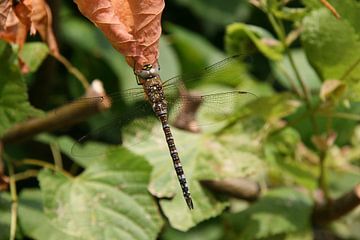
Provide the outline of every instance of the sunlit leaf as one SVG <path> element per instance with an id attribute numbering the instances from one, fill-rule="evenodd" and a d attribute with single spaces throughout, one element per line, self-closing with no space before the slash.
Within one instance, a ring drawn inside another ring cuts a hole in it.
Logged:
<path id="1" fill-rule="evenodd" d="M 186 232 L 181 232 L 183 231 L 176 230 L 170 227 L 165 228 L 165 229 L 162 235 L 161 234 L 161 239 L 166 240 L 180 240 L 187 239 L 208 240 L 220 240 L 223 235 L 224 230 L 222 225 L 218 218 L 217 220 L 212 221 L 208 221 L 203 224 L 200 224 Z"/>
<path id="2" fill-rule="evenodd" d="M 313 69 L 308 62 L 308 61 L 303 50 L 299 49 L 295 49 L 290 51 L 298 71 L 307 88 L 311 90 L 319 90 L 321 82 L 315 71 Z M 289 89 L 292 89 L 294 85 L 299 91 L 301 88 L 299 80 L 296 76 L 295 72 L 290 63 L 289 59 L 287 55 L 280 61 L 274 62 L 273 61 L 272 66 L 273 70 L 277 78 L 282 85 Z"/>
<path id="3" fill-rule="evenodd" d="M 20 53 L 21 60 L 22 59 L 30 69 L 31 72 L 35 72 L 40 66 L 44 60 L 48 55 L 49 51 L 48 47 L 44 44 L 39 42 L 35 42 L 31 43 L 26 43 Z"/>
<path id="4" fill-rule="evenodd" d="M 328 174 L 329 190 L 332 195 L 334 198 L 339 197 L 345 193 L 349 191 L 353 188 L 355 184 L 360 182 L 360 173 L 358 172 L 354 172 L 337 169 L 334 170 L 328 170 Z"/>
<path id="5" fill-rule="evenodd" d="M 256 179 L 260 179 L 263 175 L 263 166 L 260 159 L 253 153 L 248 150 L 248 146 L 254 144 L 245 134 L 241 140 L 241 132 L 236 132 L 238 134 L 235 138 L 235 132 L 230 133 L 217 138 L 206 135 L 193 134 L 173 129 L 174 137 L 186 176 L 189 182 L 190 189 L 193 199 L 195 210 L 190 212 L 187 208 L 182 195 L 176 176 L 161 127 L 159 126 L 154 128 L 150 137 L 142 143 L 134 145 L 128 142 L 129 148 L 135 152 L 144 156 L 154 167 L 152 174 L 149 190 L 155 195 L 159 197 L 174 197 L 170 200 L 161 200 L 160 204 L 165 214 L 174 228 L 184 231 L 204 220 L 219 215 L 228 203 L 218 199 L 212 194 L 201 186 L 198 181 L 204 179 L 218 179 L 235 177 L 250 177 Z"/>
<path id="6" fill-rule="evenodd" d="M 47 216 L 51 219 L 51 223 L 56 225 L 61 230 L 72 236 L 90 239 L 90 238 L 101 239 L 113 238 L 118 239 L 155 239 L 161 227 L 162 223 L 158 210 L 154 201 L 147 191 L 147 186 L 151 170 L 151 166 L 141 158 L 132 154 L 124 149 L 111 152 L 104 161 L 92 163 L 79 177 L 71 179 L 59 173 L 54 173 L 49 170 L 44 170 L 40 173 L 39 178 L 41 189 L 43 193 L 44 206 Z"/>
<path id="7" fill-rule="evenodd" d="M 307 163 L 299 153 L 298 146 L 300 143 L 300 136 L 293 128 L 288 128 L 279 133 L 269 137 L 264 145 L 264 150 L 266 158 L 269 164 L 269 168 L 268 173 L 269 177 L 269 181 L 275 184 L 280 182 L 283 184 L 288 184 L 290 185 L 295 183 L 310 189 L 315 189 L 317 186 L 317 176 L 318 172 L 316 167 Z"/>
<path id="8" fill-rule="evenodd" d="M 104 161 L 106 154 L 107 149 L 111 146 L 98 142 L 92 142 L 90 141 L 85 144 L 79 148 L 76 154 L 72 152 L 73 145 L 79 143 L 67 136 L 58 137 L 54 137 L 50 135 L 46 134 L 41 134 L 36 137 L 36 140 L 47 144 L 56 143 L 59 147 L 60 151 L 65 154 L 74 161 L 81 166 L 85 167 L 89 166 L 95 162 Z M 95 155 L 91 154 L 96 152 L 100 154 Z"/>
<path id="9" fill-rule="evenodd" d="M 19 218 L 19 226 L 23 232 L 23 234 L 34 239 L 43 240 L 62 240 L 66 239 L 73 240 L 80 239 L 82 238 L 77 238 L 60 230 L 57 226 L 53 224 L 43 211 L 42 194 L 39 190 L 28 189 L 23 191 L 22 191 L 19 197 L 19 210 L 18 214 Z"/>
<path id="10" fill-rule="evenodd" d="M 312 208 L 312 202 L 310 197 L 305 194 L 295 190 L 287 188 L 282 188 L 268 191 L 265 196 L 244 211 L 234 215 L 230 215 L 226 218 L 232 225 L 239 239 L 261 239 L 276 236 L 280 234 L 297 233 L 302 233 L 307 231 L 311 231 L 310 220 Z"/>
<path id="11" fill-rule="evenodd" d="M 343 20 L 339 21 L 330 13 L 328 9 L 322 8 L 312 12 L 303 20 L 304 30 L 301 38 L 303 43 L 304 48 L 310 63 L 319 74 L 323 80 L 330 79 L 338 79 L 350 85 L 348 96 L 353 99 L 358 100 L 359 98 L 358 90 L 360 89 L 359 84 L 360 66 L 360 42 L 359 38 L 360 32 L 360 26 L 358 20 L 360 16 L 360 3 L 353 0 L 348 0 L 342 4 L 337 4 L 336 1 L 331 2 L 342 17 Z"/>
<path id="12" fill-rule="evenodd" d="M 179 190 L 176 195 L 173 199 L 169 200 L 160 200 L 160 205 L 165 215 L 169 220 L 172 227 L 178 230 L 185 231 L 195 226 L 199 223 L 210 218 L 218 216 L 229 204 L 227 201 L 218 199 L 207 190 L 200 185 L 200 183 L 192 181 L 190 184 L 190 188 L 192 192 L 192 196 L 194 204 L 194 210 L 180 210 L 179 206 L 183 205 L 184 200 L 182 195 Z"/>
<path id="13" fill-rule="evenodd" d="M 280 43 L 271 36 L 266 30 L 256 26 L 239 23 L 233 23 L 227 27 L 225 39 L 225 45 L 228 52 L 236 54 L 241 54 L 242 52 L 246 52 L 246 48 L 249 46 L 249 42 L 256 46 L 257 49 L 268 58 L 275 61 L 282 59 L 282 48 Z"/>
<path id="14" fill-rule="evenodd" d="M 360 230 L 358 226 L 360 225 L 360 208 L 358 207 L 345 216 L 341 218 L 336 221 L 331 225 L 332 229 L 336 234 L 338 236 L 344 239 L 359 239 L 360 237 Z"/>

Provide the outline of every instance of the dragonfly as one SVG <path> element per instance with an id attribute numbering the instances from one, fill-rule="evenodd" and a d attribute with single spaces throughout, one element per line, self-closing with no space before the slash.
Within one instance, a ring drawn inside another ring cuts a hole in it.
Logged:
<path id="1" fill-rule="evenodd" d="M 158 66 L 148 64 L 143 66 L 140 70 L 134 71 L 138 83 L 141 87 L 126 90 L 121 92 L 93 98 L 83 98 L 80 102 L 95 101 L 103 101 L 110 98 L 112 102 L 122 99 L 131 99 L 135 102 L 135 99 L 146 99 L 145 104 L 132 110 L 140 112 L 144 109 L 149 109 L 149 104 L 153 113 L 161 124 L 162 128 L 176 175 L 182 191 L 183 196 L 187 205 L 190 210 L 194 209 L 194 206 L 189 186 L 179 155 L 171 129 L 169 121 L 169 109 L 176 109 L 172 112 L 179 114 L 184 109 L 183 106 L 190 102 L 199 101 L 204 105 L 208 105 L 212 111 L 223 110 L 227 104 L 234 102 L 244 94 L 255 95 L 247 91 L 235 90 L 223 92 L 192 96 L 184 93 L 181 90 L 186 84 L 200 81 L 200 79 L 206 79 L 211 82 L 215 82 L 216 78 L 223 77 L 233 70 L 233 66 L 238 66 L 240 60 L 244 59 L 242 55 L 237 55 L 225 59 L 206 68 L 202 71 L 195 74 L 182 75 L 174 77 L 162 82 L 159 73 L 160 70 Z M 91 138 L 92 132 L 80 138 L 77 143 L 73 146 L 72 151 Z M 232 74 L 232 81 L 236 81 L 241 80 L 241 73 Z M 115 124 L 121 124 L 122 120 L 115 120 Z M 99 128 L 96 132 L 102 132 L 103 128 Z"/>

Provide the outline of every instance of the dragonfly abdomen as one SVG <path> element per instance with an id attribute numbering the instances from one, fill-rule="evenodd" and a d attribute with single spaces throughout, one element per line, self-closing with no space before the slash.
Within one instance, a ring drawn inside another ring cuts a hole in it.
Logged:
<path id="1" fill-rule="evenodd" d="M 159 117 L 162 124 L 164 133 L 166 138 L 166 140 L 169 150 L 173 163 L 177 176 L 179 182 L 183 193 L 184 198 L 189 208 L 189 209 L 193 209 L 193 204 L 190 192 L 185 175 L 184 171 L 182 167 L 180 159 L 174 141 L 174 139 L 171 132 L 170 127 L 167 121 L 167 117 L 164 113 L 164 115 L 160 116 Z"/>

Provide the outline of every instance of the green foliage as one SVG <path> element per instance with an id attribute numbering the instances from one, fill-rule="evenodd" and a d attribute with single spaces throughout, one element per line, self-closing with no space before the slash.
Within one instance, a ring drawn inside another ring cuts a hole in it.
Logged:
<path id="1" fill-rule="evenodd" d="M 65 232 L 60 229 L 44 214 L 43 210 L 42 195 L 41 191 L 32 189 L 28 189 L 20 193 L 19 200 L 19 209 L 18 213 L 19 219 L 19 225 L 23 234 L 32 238 L 42 240 L 48 239 L 55 240 L 67 239 L 71 240 L 80 239 Z"/>
<path id="2" fill-rule="evenodd" d="M 1 193 L 0 196 L 0 217 L 1 215 L 0 222 L 0 234 L 1 232 L 0 239 L 2 240 L 9 239 L 10 233 L 11 212 L 11 199 L 10 194 L 6 193 Z"/>
<path id="3" fill-rule="evenodd" d="M 32 43 L 26 43 L 20 53 L 20 57 L 25 63 L 29 68 L 31 72 L 35 72 L 39 67 L 44 60 L 48 55 L 49 54 L 49 50 L 46 44 L 38 42 L 34 42 Z"/>
<path id="4" fill-rule="evenodd" d="M 360 14 L 360 4 L 355 1 L 346 1 L 347 3 L 334 5 L 344 19 L 340 21 L 335 19 L 331 13 L 325 9 L 320 9 L 313 11 L 303 19 L 304 29 L 301 39 L 303 43 L 304 49 L 311 64 L 318 73 L 322 80 L 333 79 L 337 79 L 349 83 L 349 97 L 358 100 L 359 79 L 360 71 L 359 63 L 360 49 L 360 29 L 358 21 Z"/>
<path id="5" fill-rule="evenodd" d="M 18 188 L 16 239 L 156 239 L 168 240 L 187 239 L 227 240 L 244 239 L 313 239 L 313 229 L 311 217 L 315 202 L 311 197 L 320 191 L 325 197 L 322 201 L 331 201 L 342 196 L 360 182 L 359 168 L 360 164 L 359 98 L 360 54 L 360 4 L 357 0 L 329 1 L 342 16 L 339 21 L 317 0 L 302 0 L 304 6 L 276 0 L 251 1 L 258 8 L 252 7 L 245 1 L 230 1 L 178 0 L 168 4 L 172 16 L 165 15 L 165 32 L 160 41 L 161 78 L 165 80 L 179 73 L 194 73 L 230 55 L 239 54 L 243 56 L 242 60 L 228 65 L 212 74 L 207 74 L 207 67 L 194 82 L 186 85 L 189 89 L 207 94 L 238 90 L 251 92 L 231 101 L 213 99 L 212 103 L 203 102 L 196 117 L 203 131 L 196 133 L 171 128 L 194 202 L 194 210 L 189 211 L 183 198 L 160 123 L 150 116 L 144 116 L 146 127 L 139 121 L 131 122 L 129 111 L 142 111 L 129 98 L 113 103 L 112 110 L 74 128 L 63 128 L 51 134 L 43 133 L 23 145 L 5 146 L 7 160 L 4 173 L 0 168 L 0 187 L 8 176 L 15 180 Z M 0 41 L 0 137 L 15 124 L 34 116 L 44 116 L 29 103 L 27 91 L 41 94 L 54 83 L 58 87 L 41 101 L 46 110 L 62 101 L 82 95 L 85 90 L 77 80 L 60 66 L 48 75 L 39 68 L 50 52 L 44 43 L 27 42 L 19 53 L 15 47 Z M 61 52 L 89 79 L 100 79 L 110 94 L 137 85 L 132 70 L 97 29 L 71 10 L 75 7 L 66 2 L 62 7 L 58 18 Z M 246 202 L 212 190 L 201 183 L 205 180 L 224 180 L 244 178 L 260 185 L 262 191 L 255 202 Z M 359 213 L 358 209 L 331 224 L 331 232 L 345 239 L 359 239 Z M 11 198 L 9 193 L 0 193 L 0 240 L 9 238 L 11 220 Z M 129 124 L 116 129 L 98 128 L 120 117 L 129 118 Z M 26 86 L 18 57 L 31 69 L 25 76 L 31 80 Z M 81 145 L 75 139 L 95 131 L 97 135 Z M 16 174 L 6 171 L 7 162 L 12 162 Z M 225 53 L 219 49 L 219 39 L 224 39 Z M 21 153 L 27 159 L 15 159 L 14 152 Z M 40 185 L 27 179 L 36 176 Z M 49 79 L 45 84 L 37 79 Z M 237 21 L 245 18 L 247 23 Z"/>
<path id="6" fill-rule="evenodd" d="M 295 49 L 290 51 L 292 56 L 293 56 L 295 64 L 302 70 L 300 74 L 306 85 L 310 90 L 320 90 L 321 82 L 318 76 L 313 69 L 309 64 L 303 50 L 299 49 Z M 272 64 L 272 67 L 275 75 L 279 82 L 288 89 L 294 89 L 292 88 L 300 89 L 300 85 L 298 81 L 296 81 L 296 76 L 294 71 L 291 67 L 290 61 L 288 56 L 285 56 L 281 61 L 277 61 Z"/>
<path id="7" fill-rule="evenodd" d="M 233 228 L 233 232 L 229 231 L 229 235 L 227 239 L 262 239 L 270 237 L 275 237 L 278 239 L 284 239 L 284 234 L 291 233 L 302 233 L 311 231 L 309 221 L 312 208 L 312 204 L 311 200 L 307 195 L 292 189 L 284 188 L 283 188 L 270 191 L 257 202 L 244 211 L 237 214 L 229 215 L 226 218 Z"/>
<path id="8" fill-rule="evenodd" d="M 0 71 L 0 136 L 2 136 L 6 130 L 16 123 L 21 121 L 25 119 L 30 116 L 38 115 L 39 117 L 40 112 L 31 107 L 28 101 L 27 89 L 19 68 L 17 64 L 17 60 L 16 55 L 13 51 L 10 45 L 0 40 L 0 63 L 1 61 Z"/>
<path id="9" fill-rule="evenodd" d="M 98 239 L 105 238 L 138 239 L 153 239 L 158 233 L 162 224 L 157 208 L 153 200 L 146 190 L 150 174 L 151 168 L 143 159 L 132 154 L 124 149 L 111 152 L 104 161 L 93 163 L 80 175 L 73 179 L 67 177 L 59 173 L 54 173 L 49 170 L 43 170 L 39 175 L 39 179 L 43 197 L 45 212 L 52 224 L 71 236 L 83 238 L 94 238 Z"/>
<path id="10" fill-rule="evenodd" d="M 188 0 L 175 0 L 180 4 L 189 7 L 194 13 L 208 22 L 212 22 L 223 25 L 228 24 L 241 18 L 245 18 L 250 12 L 249 5 L 242 1 L 230 0 L 225 5 L 223 2 L 214 0 L 198 0 L 194 1 Z M 206 11 L 203 10 L 206 9 Z"/>
<path id="11" fill-rule="evenodd" d="M 280 60 L 282 57 L 282 48 L 280 44 L 274 39 L 268 31 L 259 27 L 245 24 L 241 23 L 235 23 L 228 26 L 225 41 L 225 45 L 228 52 L 239 54 L 247 51 L 245 50 L 249 47 L 249 43 L 251 43 L 263 54 L 270 59 L 276 61 Z M 271 44 L 265 44 L 267 43 L 261 39 L 265 39 Z"/>
<path id="12" fill-rule="evenodd" d="M 103 161 L 110 146 L 106 144 L 104 144 L 97 142 L 88 142 L 83 146 L 81 146 L 79 150 L 75 153 L 72 152 L 73 145 L 78 143 L 71 138 L 67 136 L 62 136 L 57 138 L 50 135 L 45 134 L 41 134 L 36 137 L 37 141 L 47 144 L 56 144 L 59 148 L 61 152 L 71 159 L 81 167 L 88 167 L 93 163 L 99 161 Z"/>
<path id="13" fill-rule="evenodd" d="M 178 56 L 184 73 L 190 73 L 198 71 L 214 62 L 216 59 L 223 58 L 224 54 L 222 53 L 200 36 L 187 30 L 173 24 L 166 24 L 166 29 L 171 33 L 170 38 L 172 42 L 174 48 Z"/>

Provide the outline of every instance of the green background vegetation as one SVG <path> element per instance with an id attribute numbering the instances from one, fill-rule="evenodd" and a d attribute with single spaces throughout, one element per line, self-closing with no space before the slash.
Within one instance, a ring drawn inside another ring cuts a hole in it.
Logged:
<path id="1" fill-rule="evenodd" d="M 18 221 L 16 232 L 19 239 L 161 239 L 166 240 L 187 239 L 208 240 L 227 239 L 324 239 L 325 233 L 344 239 L 360 239 L 360 217 L 359 208 L 327 226 L 313 226 L 311 219 L 316 194 L 320 189 L 328 200 L 334 199 L 351 190 L 360 180 L 360 126 L 360 107 L 358 103 L 360 86 L 360 2 L 355 0 L 330 0 L 342 17 L 339 21 L 317 0 L 290 1 L 289 5 L 283 5 L 283 1 L 269 0 L 259 9 L 245 1 L 174 0 L 167 3 L 163 18 L 163 35 L 160 42 L 161 77 L 166 79 L 178 74 L 196 72 L 213 63 L 235 54 L 244 54 L 251 57 L 215 78 L 199 80 L 195 87 L 199 90 L 222 91 L 237 89 L 255 93 L 257 97 L 244 96 L 243 101 L 236 102 L 220 131 L 209 130 L 198 134 L 173 129 L 174 135 L 194 199 L 195 211 L 188 211 L 181 194 L 159 124 L 151 125 L 151 135 L 137 144 L 131 144 L 131 134 L 123 134 L 124 146 L 113 146 L 120 138 L 120 132 L 111 129 L 102 133 L 78 151 L 84 158 L 71 154 L 71 148 L 79 137 L 106 124 L 111 120 L 132 110 L 124 101 L 116 102 L 112 110 L 94 117 L 87 122 L 50 133 L 43 133 L 26 142 L 5 146 L 6 174 L 17 177 Z M 21 75 L 17 62 L 17 48 L 0 41 L 0 136 L 4 135 L 10 127 L 30 117 L 42 117 L 50 110 L 84 95 L 84 90 L 79 81 L 49 55 L 47 47 L 32 36 L 20 55 L 31 68 L 30 74 Z M 121 55 L 115 51 L 101 33 L 78 12 L 75 5 L 69 1 L 53 1 L 55 30 L 62 54 L 89 79 L 101 79 L 108 93 L 121 91 L 136 86 L 135 77 Z M 201 180 L 216 180 L 230 178 L 245 178 L 260 183 L 262 194 L 257 201 L 251 203 L 211 191 L 200 184 Z M 0 192 L 0 239 L 9 239 L 12 200 L 16 193 Z M 147 129 L 139 128 L 137 132 L 146 133 Z M 62 161 L 63 171 L 58 167 Z"/>

